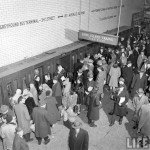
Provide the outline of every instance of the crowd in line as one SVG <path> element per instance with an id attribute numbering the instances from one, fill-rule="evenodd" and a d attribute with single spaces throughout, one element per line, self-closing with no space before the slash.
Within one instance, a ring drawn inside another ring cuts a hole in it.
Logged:
<path id="1" fill-rule="evenodd" d="M 24 89 L 17 89 L 16 94 L 10 98 L 10 106 L 2 105 L 0 110 L 1 118 L 0 136 L 3 142 L 4 150 L 28 150 L 29 148 L 27 143 L 33 140 L 30 136 L 31 132 L 35 132 L 34 133 L 39 145 L 40 145 L 44 138 L 44 144 L 48 144 L 50 141 L 49 135 L 51 135 L 51 128 L 59 121 L 63 119 L 64 125 L 70 129 L 68 144 L 70 150 L 87 150 L 89 146 L 89 136 L 87 131 L 81 128 L 82 123 L 77 120 L 77 116 L 83 111 L 87 112 L 88 123 L 90 127 L 96 127 L 95 121 L 99 120 L 99 110 L 102 106 L 102 100 L 104 96 L 104 85 L 110 93 L 110 99 L 114 101 L 114 105 L 111 112 L 108 113 L 112 116 L 111 118 L 110 127 L 115 123 L 114 115 L 119 116 L 119 124 L 122 124 L 123 117 L 127 115 L 128 111 L 127 106 L 129 99 L 131 100 L 135 111 L 133 119 L 135 123 L 134 128 L 144 136 L 149 137 L 150 133 L 150 106 L 149 102 L 150 90 L 150 36 L 144 31 L 139 34 L 131 34 L 127 37 L 121 37 L 118 46 L 114 47 L 109 46 L 105 47 L 101 47 L 98 53 L 92 55 L 87 53 L 84 59 L 78 59 L 74 66 L 74 73 L 67 72 L 59 63 L 57 66 L 57 70 L 51 78 L 51 74 L 44 75 L 44 83 L 41 83 L 41 79 L 39 75 L 39 71 L 35 70 L 34 82 Z"/>

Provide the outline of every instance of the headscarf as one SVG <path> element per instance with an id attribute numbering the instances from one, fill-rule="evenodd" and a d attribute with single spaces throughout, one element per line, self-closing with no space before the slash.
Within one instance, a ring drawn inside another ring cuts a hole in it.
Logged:
<path id="1" fill-rule="evenodd" d="M 18 99 L 22 94 L 20 93 L 22 93 L 21 89 L 17 89 L 15 95 L 12 97 L 13 103 L 17 104 L 18 103 Z"/>

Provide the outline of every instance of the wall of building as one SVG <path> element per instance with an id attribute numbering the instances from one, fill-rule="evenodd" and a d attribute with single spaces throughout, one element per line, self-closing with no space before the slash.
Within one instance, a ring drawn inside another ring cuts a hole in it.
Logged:
<path id="1" fill-rule="evenodd" d="M 0 61 L 0 67 L 26 58 L 31 57 L 46 51 L 69 44 L 78 40 L 78 33 L 79 29 L 88 30 L 94 32 L 102 33 L 106 31 L 117 27 L 119 10 L 120 0 L 56 0 L 1 0 L 0 11 L 1 16 L 0 19 Z M 121 21 L 121 25 L 130 25 L 131 23 L 132 13 L 141 10 L 143 0 L 132 0 L 132 4 L 130 0 L 123 0 L 122 12 Z"/>

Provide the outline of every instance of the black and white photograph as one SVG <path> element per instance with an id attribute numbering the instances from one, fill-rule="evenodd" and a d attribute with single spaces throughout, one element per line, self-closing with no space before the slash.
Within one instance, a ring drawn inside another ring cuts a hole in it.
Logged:
<path id="1" fill-rule="evenodd" d="M 141 150 L 150 149 L 150 0 L 1 0 L 0 3 L 0 103 L 0 150 Z"/>

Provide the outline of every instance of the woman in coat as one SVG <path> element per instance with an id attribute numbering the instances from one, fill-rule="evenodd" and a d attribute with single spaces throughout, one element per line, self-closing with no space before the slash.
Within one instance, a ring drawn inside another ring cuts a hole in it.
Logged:
<path id="1" fill-rule="evenodd" d="M 124 66 L 127 64 L 127 58 L 124 52 L 121 54 L 121 58 L 120 56 L 121 65 Z"/>
<path id="2" fill-rule="evenodd" d="M 98 120 L 99 120 L 99 108 L 100 106 L 99 97 L 97 93 L 97 90 L 99 89 L 92 89 L 94 90 L 90 92 L 88 104 L 88 111 L 87 115 L 88 119 L 88 124 L 89 122 L 90 127 L 95 127 L 98 126 L 93 123 Z"/>
<path id="3" fill-rule="evenodd" d="M 31 93 L 26 89 L 24 90 L 22 95 L 25 100 L 25 104 L 28 110 L 29 114 L 32 120 L 32 113 L 35 106 L 36 108 L 36 105 L 33 98 Z"/>
<path id="4" fill-rule="evenodd" d="M 60 114 L 58 110 L 56 104 L 57 106 L 57 102 L 55 98 L 56 97 L 52 97 L 52 91 L 48 90 L 47 92 L 46 90 L 46 98 L 44 100 L 46 103 L 46 109 L 48 113 L 48 115 L 49 115 L 51 119 L 53 124 L 54 124 L 58 121 L 60 120 Z"/>
<path id="5" fill-rule="evenodd" d="M 106 72 L 102 67 L 98 67 L 97 69 L 99 72 L 97 76 L 96 82 L 95 83 L 95 87 L 98 89 L 97 94 L 98 94 L 100 99 L 103 98 L 103 91 L 104 83 L 106 80 Z"/>
<path id="6" fill-rule="evenodd" d="M 109 73 L 110 77 L 109 85 L 112 90 L 115 90 L 116 87 L 118 87 L 118 80 L 121 74 L 120 66 L 119 68 L 117 63 L 115 64 L 111 67 L 111 68 Z"/>
<path id="7" fill-rule="evenodd" d="M 146 60 L 146 56 L 144 55 L 144 51 L 141 51 L 140 55 L 138 56 L 137 63 L 138 68 L 140 68 L 142 63 L 145 58 Z"/>
<path id="8" fill-rule="evenodd" d="M 33 83 L 30 83 L 30 91 L 33 96 L 34 101 L 37 106 L 38 106 L 39 103 L 38 98 L 38 94 L 36 89 Z"/>

